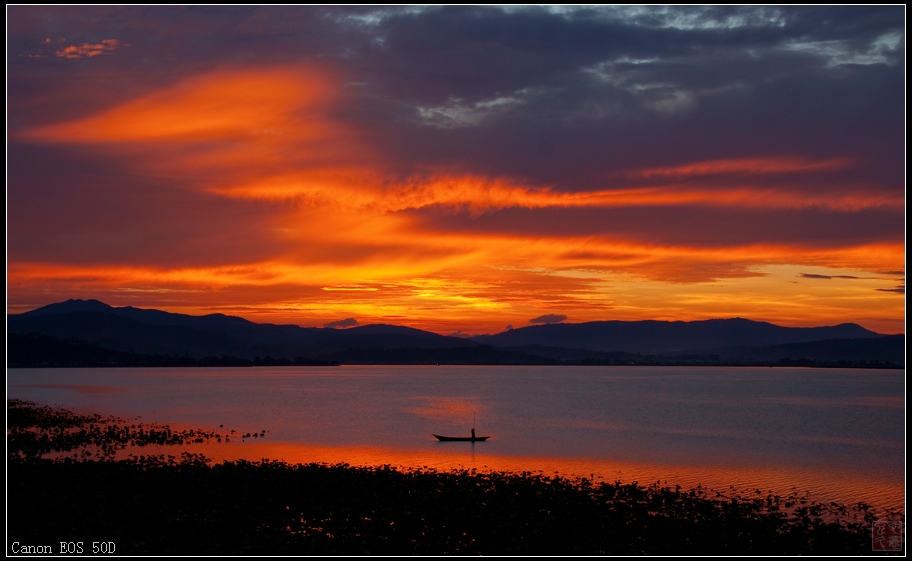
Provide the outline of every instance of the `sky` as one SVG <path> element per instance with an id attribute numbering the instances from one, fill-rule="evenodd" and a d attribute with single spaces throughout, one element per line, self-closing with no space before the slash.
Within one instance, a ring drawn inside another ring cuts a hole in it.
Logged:
<path id="1" fill-rule="evenodd" d="M 7 6 L 7 313 L 19 313 L 73 297 L 190 314 L 224 313 L 262 322 L 341 328 L 377 323 L 406 325 L 443 334 L 472 335 L 543 323 L 609 320 L 693 320 L 740 317 L 792 327 L 854 322 L 880 333 L 905 332 L 905 7 L 660 7 L 181 7 Z"/>

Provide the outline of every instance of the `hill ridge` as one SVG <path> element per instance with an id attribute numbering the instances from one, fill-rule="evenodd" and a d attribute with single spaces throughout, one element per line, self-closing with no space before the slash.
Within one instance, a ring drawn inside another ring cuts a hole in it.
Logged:
<path id="1" fill-rule="evenodd" d="M 138 353 L 179 355 L 199 358 L 224 355 L 251 358 L 269 356 L 291 358 L 339 355 L 372 348 L 375 356 L 404 356 L 402 349 L 421 349 L 422 356 L 432 356 L 424 350 L 466 348 L 488 346 L 511 352 L 518 351 L 560 361 L 562 356 L 597 357 L 605 353 L 624 353 L 646 356 L 698 355 L 721 349 L 730 354 L 736 349 L 800 345 L 826 340 L 873 339 L 885 337 L 851 322 L 831 326 L 794 328 L 738 317 L 689 321 L 645 320 L 640 321 L 612 320 L 527 326 L 492 335 L 483 335 L 467 338 L 447 336 L 407 326 L 387 324 L 371 324 L 345 329 L 306 327 L 290 324 L 256 323 L 240 317 L 218 313 L 197 316 L 129 306 L 114 307 L 97 300 L 70 299 L 20 314 L 7 315 L 8 331 L 12 333 L 41 333 L 55 337 L 84 340 L 113 350 Z M 757 355 L 753 351 L 743 350 L 743 356 Z M 582 352 L 566 353 L 560 349 L 575 349 Z M 400 351 L 383 355 L 382 349 Z"/>

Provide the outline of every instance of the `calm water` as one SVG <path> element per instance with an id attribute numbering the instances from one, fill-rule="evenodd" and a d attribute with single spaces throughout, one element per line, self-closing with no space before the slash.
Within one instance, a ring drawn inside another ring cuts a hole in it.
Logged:
<path id="1" fill-rule="evenodd" d="M 879 507 L 904 507 L 905 428 L 904 370 L 655 367 L 345 366 L 322 368 L 8 369 L 7 397 L 34 400 L 87 412 L 134 417 L 180 427 L 266 433 L 266 438 L 196 446 L 210 457 L 380 464 L 528 471 L 635 481 L 728 488 L 810 492 L 813 499 L 871 503 Z M 475 414 L 477 434 L 492 436 L 484 443 L 438 443 L 430 433 L 468 436 Z"/>

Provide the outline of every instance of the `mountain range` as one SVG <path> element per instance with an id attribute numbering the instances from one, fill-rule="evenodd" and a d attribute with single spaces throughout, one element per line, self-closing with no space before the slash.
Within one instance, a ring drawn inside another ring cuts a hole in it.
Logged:
<path id="1" fill-rule="evenodd" d="M 376 324 L 344 329 L 302 327 L 294 325 L 259 324 L 237 317 L 220 314 L 195 316 L 131 307 L 113 307 L 96 300 L 68 300 L 24 313 L 7 315 L 8 334 L 40 334 L 61 340 L 76 341 L 124 353 L 192 358 L 219 357 L 291 359 L 357 363 L 418 364 L 450 363 L 457 364 L 627 364 L 765 364 L 801 360 L 843 365 L 904 365 L 905 335 L 886 336 L 850 323 L 823 327 L 795 328 L 738 318 L 697 321 L 608 321 L 528 326 L 492 335 L 481 335 L 469 338 L 450 337 L 403 326 Z M 8 335 L 8 366 L 10 362 L 11 339 Z"/>

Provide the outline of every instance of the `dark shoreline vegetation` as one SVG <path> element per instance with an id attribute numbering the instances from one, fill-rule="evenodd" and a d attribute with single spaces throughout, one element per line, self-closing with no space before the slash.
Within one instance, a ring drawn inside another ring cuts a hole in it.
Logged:
<path id="1" fill-rule="evenodd" d="M 470 471 L 400 470 L 389 466 L 369 467 L 316 464 L 289 464 L 267 460 L 214 463 L 197 454 L 135 456 L 115 461 L 115 451 L 152 444 L 182 444 L 216 437 L 207 431 L 173 431 L 167 426 L 71 412 L 21 400 L 7 400 L 7 539 L 30 545 L 52 545 L 56 554 L 60 541 L 113 542 L 119 555 L 255 554 L 466 555 L 586 555 L 657 554 L 854 555 L 871 553 L 871 523 L 878 517 L 869 505 L 818 504 L 799 496 L 780 497 L 758 491 L 755 496 L 730 496 L 703 488 L 690 489 L 577 480 L 532 474 L 488 473 Z M 887 513 L 888 518 L 903 520 L 902 513 Z"/>
<path id="2" fill-rule="evenodd" d="M 586 352 L 578 349 L 553 349 L 537 346 L 498 348 L 487 345 L 439 348 L 364 348 L 342 351 L 319 357 L 258 357 L 249 358 L 227 355 L 198 357 L 169 354 L 145 354 L 109 349 L 88 341 L 67 338 L 63 339 L 40 333 L 8 333 L 7 338 L 7 368 L 197 367 L 308 366 L 336 366 L 344 364 L 409 365 L 556 365 L 581 366 L 742 366 L 901 369 L 902 365 L 889 361 L 856 359 L 824 360 L 805 358 L 783 358 L 772 360 L 725 360 L 716 355 L 700 355 L 661 356 L 619 352 L 602 354 L 598 357 L 565 357 Z M 554 355 L 563 352 L 564 357 Z"/>

